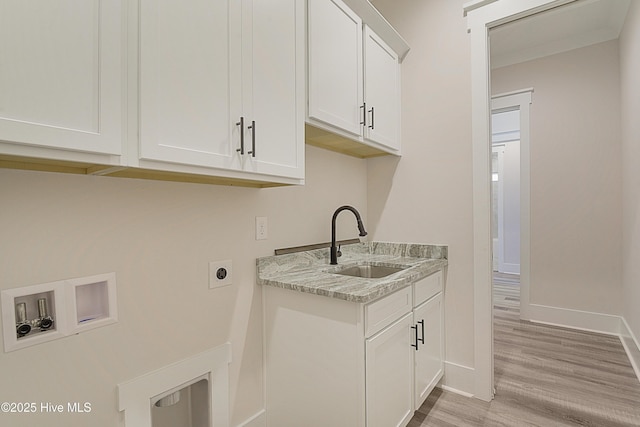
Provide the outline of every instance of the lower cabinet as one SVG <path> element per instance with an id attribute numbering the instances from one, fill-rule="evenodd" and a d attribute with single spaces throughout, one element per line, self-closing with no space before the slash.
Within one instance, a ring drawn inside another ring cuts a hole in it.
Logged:
<path id="1" fill-rule="evenodd" d="M 415 326 L 420 334 L 414 352 L 415 361 L 414 394 L 414 411 L 420 407 L 442 377 L 444 365 L 443 361 L 444 357 L 443 314 L 442 293 L 439 293 L 414 309 L 413 317 Z"/>
<path id="2" fill-rule="evenodd" d="M 405 426 L 413 416 L 413 401 L 412 397 L 413 379 L 413 350 L 411 346 L 411 336 L 408 332 L 413 324 L 413 315 L 409 313 L 376 335 L 366 340 L 366 413 L 367 427 Z"/>
<path id="3" fill-rule="evenodd" d="M 267 286 L 263 287 L 266 379 L 266 414 L 268 427 L 304 426 L 333 427 L 405 427 L 443 375 L 443 272 L 439 271 L 407 287 L 367 304 L 362 304 Z"/>

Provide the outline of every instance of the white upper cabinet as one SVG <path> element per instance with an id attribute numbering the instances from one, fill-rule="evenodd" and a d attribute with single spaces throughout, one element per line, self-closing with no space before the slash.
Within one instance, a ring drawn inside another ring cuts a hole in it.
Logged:
<path id="1" fill-rule="evenodd" d="M 122 1 L 76 0 L 3 0 L 0 6 L 0 136 L 1 143 L 0 152 L 14 154 L 30 154 L 27 150 L 35 148 L 50 148 L 119 156 L 122 150 L 123 124 L 123 18 Z M 15 147 L 23 147 L 21 152 Z"/>
<path id="2" fill-rule="evenodd" d="M 362 67 L 362 20 L 340 0 L 309 0 L 308 40 L 309 46 L 309 74 L 308 79 L 309 117 L 337 127 L 356 136 L 361 135 L 362 131 L 363 104 Z"/>
<path id="3" fill-rule="evenodd" d="M 270 180 L 253 174 L 275 176 L 300 180 L 304 178 L 304 6 L 293 0 L 260 1 L 256 0 L 196 0 L 187 4 L 170 0 L 142 0 L 140 14 L 140 159 L 201 167 L 198 173 L 227 175 L 225 171 L 256 180 Z"/>
<path id="4" fill-rule="evenodd" d="M 194 0 L 187 2 L 168 0 L 84 0 L 1 0 L 0 5 L 0 159 L 6 167 L 143 178 L 259 186 L 304 183 L 305 62 L 306 58 L 305 30 L 306 2 L 295 0 Z"/>
<path id="5" fill-rule="evenodd" d="M 395 150 L 400 150 L 399 124 L 400 120 L 400 87 L 398 55 L 376 34 L 369 27 L 365 26 L 364 33 L 364 87 L 366 111 L 366 119 L 364 125 L 364 135 L 367 140 L 382 144 Z"/>
<path id="6" fill-rule="evenodd" d="M 304 66 L 305 10 L 303 2 L 293 0 L 245 1 L 243 15 L 243 92 L 242 113 L 246 128 L 251 127 L 245 135 L 244 154 L 241 158 L 243 170 L 265 174 L 304 179 L 304 105 L 305 95 Z"/>
<path id="7" fill-rule="evenodd" d="M 362 157 L 385 153 L 400 154 L 400 59 L 408 50 L 406 43 L 368 2 L 359 0 L 308 0 L 308 108 L 307 123 L 313 126 L 308 133 L 308 142 Z M 318 134 L 319 129 L 337 135 L 338 141 L 325 133 Z M 350 140 L 340 144 L 340 137 Z M 364 148 L 354 145 L 353 140 L 361 144 Z"/>
<path id="8" fill-rule="evenodd" d="M 194 0 L 187 4 L 170 0 L 141 0 L 139 24 L 140 43 L 139 96 L 140 158 L 207 167 L 229 168 L 240 161 L 235 149 L 240 136 L 240 127 L 235 125 L 241 114 L 240 66 L 241 62 L 240 17 L 239 2 L 230 0 Z"/>

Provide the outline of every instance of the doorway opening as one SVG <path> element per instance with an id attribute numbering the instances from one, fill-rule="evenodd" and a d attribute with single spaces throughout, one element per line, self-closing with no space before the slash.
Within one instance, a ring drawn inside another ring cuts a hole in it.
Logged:
<path id="1" fill-rule="evenodd" d="M 503 274 L 520 275 L 520 115 L 519 108 L 514 110 L 492 112 L 492 170 L 491 176 L 492 198 L 492 230 L 493 252 L 493 271 Z"/>
<path id="2" fill-rule="evenodd" d="M 493 110 L 491 124 L 492 133 L 491 186 L 492 234 L 492 279 L 494 326 L 504 313 L 508 313 L 514 317 L 519 319 L 520 309 L 520 114 L 519 106 L 515 109 L 504 110 Z"/>
<path id="3" fill-rule="evenodd" d="M 491 0 L 477 0 L 464 5 L 471 41 L 473 182 L 474 324 L 474 346 L 475 396 L 486 401 L 493 399 L 494 387 L 492 284 L 491 185 L 491 145 L 490 136 L 492 66 L 502 67 L 592 45 L 595 41 L 581 36 L 598 33 L 589 29 L 606 27 L 611 20 L 606 23 L 596 19 L 614 15 L 617 33 L 610 33 L 614 39 L 623 24 L 629 2 L 610 2 L 598 0 L 530 0 L 519 2 L 506 2 Z M 589 322 L 595 317 L 599 330 L 610 331 L 606 316 L 591 316 L 585 321 L 580 310 L 557 310 L 553 307 L 529 304 L 524 300 L 528 295 L 527 284 L 529 255 L 522 251 L 530 227 L 526 223 L 527 210 L 521 204 L 521 242 L 522 318 L 528 320 L 535 314 L 537 319 L 542 311 L 547 316 L 548 322 L 570 325 L 589 325 L 581 328 L 595 329 Z M 549 94 L 565 94 L 567 85 L 580 94 L 584 87 L 602 87 L 585 85 L 581 80 L 571 80 L 544 93 L 541 86 L 540 99 Z M 590 129 L 603 129 L 600 120 L 587 121 L 583 115 L 582 122 L 587 124 L 598 123 Z M 572 140 L 579 147 L 596 132 Z M 617 6 L 610 14 L 596 12 L 594 8 L 607 8 Z M 581 247 L 575 244 L 568 253 L 576 254 Z M 559 189 L 550 177 L 547 188 Z M 569 30 L 567 22 L 582 24 Z M 525 157 L 525 147 L 521 140 L 521 157 Z M 590 153 L 594 155 L 593 163 L 599 163 L 598 153 Z M 563 122 L 559 128 L 575 129 Z M 565 266 L 558 262 L 558 271 L 564 271 Z M 528 176 L 528 171 L 521 169 L 522 178 Z M 592 105 L 600 107 L 604 104 L 596 100 Z M 561 45 L 556 42 L 561 39 L 570 43 Z M 538 36 L 546 39 L 546 43 L 539 43 Z M 521 201 L 527 201 L 525 194 L 521 194 Z M 541 142 L 550 141 L 545 134 Z M 568 203 L 569 211 L 577 207 Z M 595 141 L 591 147 L 602 147 Z M 557 200 L 567 202 L 560 195 Z M 528 42 L 524 48 L 519 42 Z M 494 60 L 501 56 L 504 62 Z M 576 44 L 588 40 L 589 44 Z M 605 93 L 615 93 L 616 87 L 612 90 Z M 550 213 L 555 211 L 551 208 L 545 211 Z M 535 22 L 528 20 L 535 15 Z M 570 33 L 575 38 L 565 37 Z M 549 75 L 558 75 L 553 70 Z M 603 96 L 594 93 L 595 98 Z M 503 47 L 503 55 L 498 54 Z M 604 65 L 613 61 L 603 61 Z M 565 67 L 555 67 L 556 71 Z"/>
<path id="4" fill-rule="evenodd" d="M 527 88 L 519 91 L 493 96 L 491 102 L 492 141 L 491 203 L 492 219 L 491 234 L 493 245 L 492 278 L 502 275 L 502 282 L 519 283 L 519 318 L 525 320 L 529 320 L 530 246 L 530 108 L 532 101 L 533 88 Z"/>

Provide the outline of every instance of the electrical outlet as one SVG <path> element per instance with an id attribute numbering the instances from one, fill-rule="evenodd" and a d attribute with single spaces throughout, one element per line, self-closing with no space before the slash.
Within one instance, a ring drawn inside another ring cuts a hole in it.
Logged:
<path id="1" fill-rule="evenodd" d="M 209 263 L 209 288 L 211 289 L 219 287 L 227 286 L 232 284 L 232 260 L 225 260 L 223 261 L 215 261 Z"/>
<path id="2" fill-rule="evenodd" d="M 256 217 L 256 223 L 255 221 L 256 229 L 256 240 L 265 240 L 267 239 L 268 231 L 268 226 L 267 217 Z"/>

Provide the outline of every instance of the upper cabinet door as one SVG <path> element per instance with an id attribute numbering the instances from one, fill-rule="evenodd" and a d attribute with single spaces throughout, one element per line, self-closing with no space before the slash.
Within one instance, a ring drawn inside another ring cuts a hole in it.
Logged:
<path id="1" fill-rule="evenodd" d="M 340 0 L 309 0 L 308 23 L 309 64 L 308 75 L 309 117 L 337 127 L 356 136 L 361 136 L 363 112 L 361 108 L 363 102 L 362 87 L 362 20 Z"/>
<path id="2" fill-rule="evenodd" d="M 400 88 L 398 55 L 378 36 L 369 27 L 365 26 L 364 35 L 365 39 L 364 50 L 364 88 L 367 113 L 365 132 L 365 139 L 382 144 L 394 149 L 400 149 L 399 127 L 400 115 Z"/>
<path id="3" fill-rule="evenodd" d="M 95 153 L 120 155 L 122 150 L 123 82 L 122 58 L 123 54 L 122 1 L 76 0 L 3 0 L 0 5 L 0 140 L 14 143 Z"/>
<path id="4" fill-rule="evenodd" d="M 240 5 L 238 1 L 226 0 L 193 0 L 186 3 L 172 0 L 140 0 L 140 70 L 139 85 L 140 113 L 140 158 L 199 166 L 230 168 L 239 157 L 235 151 L 239 146 L 241 127 L 236 125 L 240 120 L 240 62 L 241 58 L 240 31 Z"/>
<path id="5" fill-rule="evenodd" d="M 245 154 L 242 158 L 243 170 L 272 175 L 304 179 L 304 123 L 305 81 L 304 77 L 305 55 L 304 43 L 305 37 L 305 3 L 298 0 L 244 0 L 242 36 L 243 56 L 243 115 L 248 119 L 244 126 L 252 126 L 245 140 Z"/>

